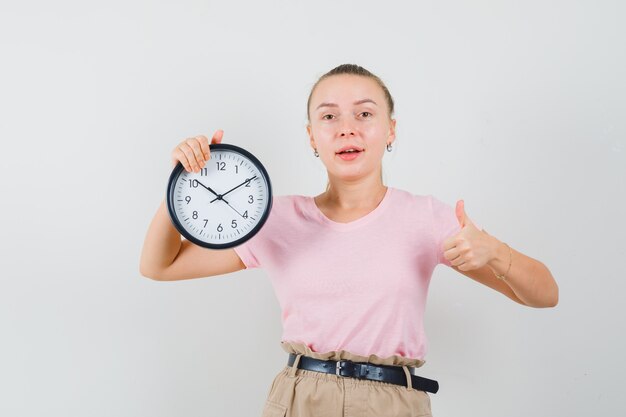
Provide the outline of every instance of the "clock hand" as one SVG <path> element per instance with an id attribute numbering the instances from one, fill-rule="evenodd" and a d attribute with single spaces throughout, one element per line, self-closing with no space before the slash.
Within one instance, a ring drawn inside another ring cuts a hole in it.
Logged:
<path id="1" fill-rule="evenodd" d="M 241 186 L 247 182 L 250 181 L 256 177 L 256 176 L 249 179 L 248 179 L 241 184 L 234 188 L 230 190 L 226 193 L 221 196 L 217 193 L 210 187 L 208 187 L 201 183 L 200 181 L 196 180 L 200 185 L 209 191 L 217 196 L 218 197 L 209 202 L 211 203 L 220 199 L 223 201 L 238 214 L 242 217 L 244 216 L 236 210 L 227 200 L 223 199 L 223 196 Z"/>
<path id="2" fill-rule="evenodd" d="M 240 213 L 231 205 L 225 200 L 223 200 L 224 202 L 238 214 L 243 218 L 244 216 Z"/>
<path id="3" fill-rule="evenodd" d="M 243 217 L 240 213 L 231 206 L 229 202 L 222 198 L 223 196 L 224 195 L 221 196 L 217 193 L 211 188 L 206 186 L 199 181 L 196 180 L 200 185 L 217 196 L 218 197 L 209 202 L 211 203 L 216 200 L 220 199 L 225 202 L 228 206 L 232 208 L 242 217 Z"/>
<path id="4" fill-rule="evenodd" d="M 245 180 L 245 181 L 231 189 L 223 194 L 222 193 L 222 197 L 233 191 L 256 178 L 257 177 L 256 175 L 252 177 Z M 218 198 L 212 200 L 211 203 L 217 199 L 220 199 L 219 195 Z"/>
<path id="5" fill-rule="evenodd" d="M 199 181 L 197 179 L 196 182 L 209 191 L 217 196 L 219 196 L 219 194 L 215 192 L 212 188 L 206 186 Z"/>
<path id="6" fill-rule="evenodd" d="M 247 183 L 248 183 L 257 177 L 256 175 L 252 177 L 248 179 L 247 179 L 243 182 L 230 190 L 224 193 L 223 196 L 226 195 L 231 192 Z"/>

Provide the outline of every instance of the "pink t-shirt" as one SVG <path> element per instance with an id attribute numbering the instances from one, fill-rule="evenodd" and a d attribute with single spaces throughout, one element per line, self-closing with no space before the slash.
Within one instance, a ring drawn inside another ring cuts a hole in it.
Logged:
<path id="1" fill-rule="evenodd" d="M 282 340 L 303 343 L 316 352 L 345 350 L 363 356 L 374 354 L 382 358 L 394 355 L 423 360 L 427 349 L 427 340 L 423 327 L 423 319 L 430 279 L 437 264 L 451 265 L 443 256 L 443 240 L 461 231 L 454 208 L 430 195 L 417 195 L 389 186 L 383 200 L 373 211 L 355 221 L 340 223 L 331 220 L 324 215 L 310 196 L 294 195 L 274 196 L 270 215 L 261 230 L 249 240 L 234 249 L 248 269 L 262 267 L 267 270 L 280 306 L 283 329 Z"/>

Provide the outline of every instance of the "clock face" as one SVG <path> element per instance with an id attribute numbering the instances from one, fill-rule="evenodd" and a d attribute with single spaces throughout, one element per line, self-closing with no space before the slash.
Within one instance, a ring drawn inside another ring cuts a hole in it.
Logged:
<path id="1" fill-rule="evenodd" d="M 272 201 L 271 183 L 265 169 L 255 156 L 242 148 L 228 144 L 210 144 L 210 158 L 199 173 L 187 172 L 180 162 L 174 169 L 169 180 L 167 194 L 168 210 L 175 226 L 184 237 L 198 245 L 214 249 L 223 249 L 239 245 L 257 233 L 265 222 L 271 209 Z"/>

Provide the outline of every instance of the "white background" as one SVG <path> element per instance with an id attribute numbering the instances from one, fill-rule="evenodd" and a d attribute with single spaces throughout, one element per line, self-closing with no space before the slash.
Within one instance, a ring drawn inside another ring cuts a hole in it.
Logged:
<path id="1" fill-rule="evenodd" d="M 419 194 L 431 193 L 451 205 L 464 198 L 467 215 L 510 246 L 547 264 L 560 286 L 560 301 L 556 309 L 527 308 L 441 264 L 434 272 L 426 313 L 429 350 L 420 374 L 438 380 L 442 389 L 431 397 L 434 416 L 617 416 L 626 412 L 623 395 L 626 345 L 624 335 L 626 126 L 626 6 L 620 1 L 427 1 L 416 2 L 334 1 L 211 2 L 205 1 L 150 2 L 128 1 L 1 2 L 0 11 L 0 129 L 2 164 L 2 214 L 0 316 L 0 414 L 8 416 L 259 416 L 272 380 L 288 359 L 280 347 L 280 311 L 266 272 L 261 269 L 187 281 L 157 282 L 139 275 L 139 258 L 147 227 L 164 196 L 172 148 L 185 137 L 225 129 L 224 141 L 251 150 L 267 166 L 276 194 L 318 195 L 326 186 L 326 170 L 309 146 L 305 130 L 307 94 L 319 75 L 342 63 L 357 63 L 383 78 L 396 101 L 397 141 L 384 158 L 384 183 Z"/>

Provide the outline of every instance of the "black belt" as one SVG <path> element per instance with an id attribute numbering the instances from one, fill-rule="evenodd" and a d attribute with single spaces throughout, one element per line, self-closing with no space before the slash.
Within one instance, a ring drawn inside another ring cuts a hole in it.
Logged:
<path id="1" fill-rule="evenodd" d="M 398 385 L 408 386 L 406 376 L 401 366 L 376 365 L 371 363 L 363 362 L 354 362 L 347 360 L 334 361 L 332 360 L 322 360 L 302 355 L 297 368 L 302 369 L 331 374 L 344 377 L 349 377 L 387 382 Z M 436 393 L 439 388 L 438 382 L 433 380 L 411 374 L 412 387 L 416 389 Z M 297 354 L 289 353 L 288 366 L 292 366 Z"/>

